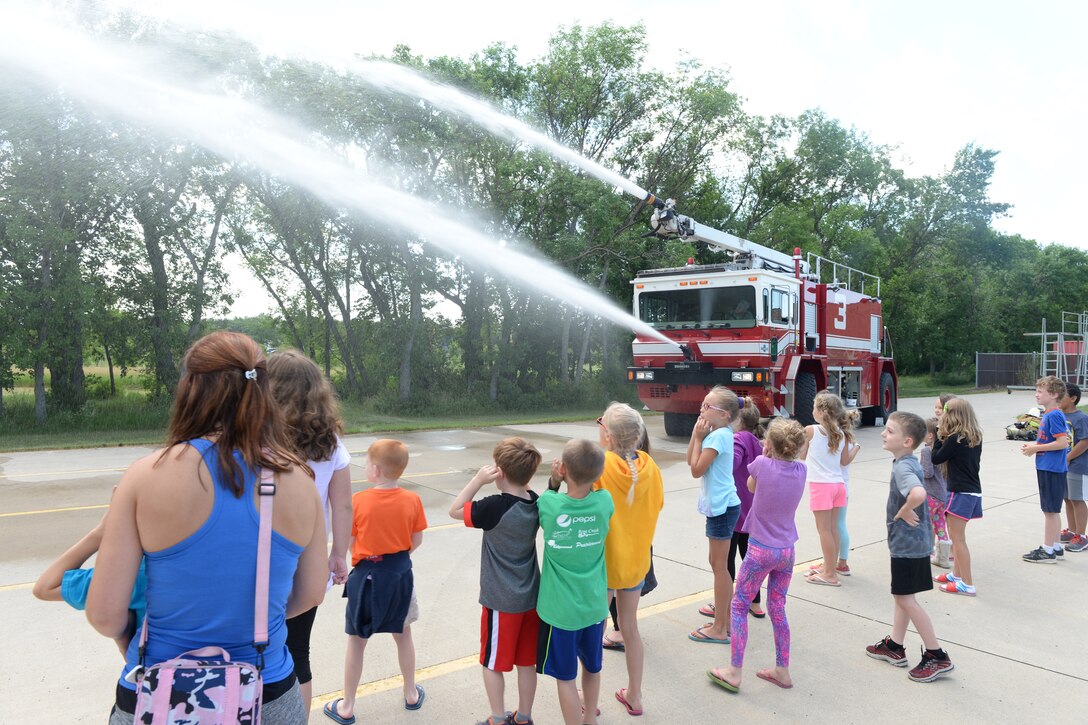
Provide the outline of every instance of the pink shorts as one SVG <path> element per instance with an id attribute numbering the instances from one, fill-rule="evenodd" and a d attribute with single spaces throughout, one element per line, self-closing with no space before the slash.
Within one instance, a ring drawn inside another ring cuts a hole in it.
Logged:
<path id="1" fill-rule="evenodd" d="M 846 485 L 841 482 L 831 483 L 809 482 L 810 510 L 814 512 L 830 510 L 836 508 L 841 508 L 847 506 L 847 494 Z"/>

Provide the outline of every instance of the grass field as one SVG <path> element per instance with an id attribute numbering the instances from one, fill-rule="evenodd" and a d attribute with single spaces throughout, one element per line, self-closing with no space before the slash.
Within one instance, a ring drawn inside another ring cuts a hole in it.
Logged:
<path id="1" fill-rule="evenodd" d="M 51 412 L 46 425 L 39 427 L 34 423 L 32 382 L 25 375 L 18 378 L 15 392 L 4 392 L 5 413 L 0 419 L 0 451 L 63 449 L 128 445 L 157 445 L 163 441 L 169 414 L 168 404 L 149 398 L 142 373 L 131 371 L 125 378 L 117 377 L 118 393 L 117 397 L 89 400 L 80 414 Z M 378 412 L 366 404 L 347 402 L 341 404 L 346 433 L 364 433 L 461 428 L 581 420 L 592 420 L 601 413 L 602 406 L 519 412 L 495 412 L 459 415 L 399 416 Z M 899 397 L 934 396 L 942 392 L 965 394 L 978 391 L 972 387 L 973 380 L 950 378 L 933 379 L 926 376 L 901 376 Z M 108 393 L 108 370 L 104 367 L 87 367 L 86 372 L 97 386 L 105 385 Z"/>

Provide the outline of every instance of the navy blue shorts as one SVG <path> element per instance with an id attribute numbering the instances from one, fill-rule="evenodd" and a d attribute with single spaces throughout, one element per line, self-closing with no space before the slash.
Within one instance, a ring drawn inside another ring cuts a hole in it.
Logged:
<path id="1" fill-rule="evenodd" d="M 1037 470 L 1037 477 L 1041 511 L 1048 513 L 1061 513 L 1062 505 L 1067 493 L 1067 476 L 1065 472 L 1057 472 L 1042 470 Z"/>
<path id="2" fill-rule="evenodd" d="M 596 673 L 601 671 L 602 664 L 604 625 L 603 621 L 576 631 L 560 629 L 541 621 L 538 633 L 537 666 L 537 673 L 551 676 L 558 680 L 564 681 L 573 680 L 577 677 L 579 659 L 587 672 Z"/>
<path id="3" fill-rule="evenodd" d="M 982 497 L 970 494 L 950 492 L 946 516 L 951 516 L 969 521 L 970 520 L 982 518 L 983 514 L 982 507 Z"/>
<path id="4" fill-rule="evenodd" d="M 723 514 L 706 518 L 706 526 L 705 530 L 707 538 L 715 540 L 731 540 L 735 527 L 740 515 L 740 505 L 729 507 Z"/>

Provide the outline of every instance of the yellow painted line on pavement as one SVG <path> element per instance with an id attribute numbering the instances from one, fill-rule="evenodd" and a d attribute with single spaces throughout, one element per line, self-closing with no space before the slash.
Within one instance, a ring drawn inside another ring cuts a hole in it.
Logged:
<path id="1" fill-rule="evenodd" d="M 479 665 L 479 654 L 474 654 L 445 662 L 418 670 L 415 679 L 419 682 L 462 671 Z M 643 608 L 639 610 L 639 619 L 660 614 L 688 606 L 700 601 L 713 597 L 713 589 L 691 594 Z M 357 688 L 355 697 L 359 698 L 403 688 L 403 678 L 399 675 L 365 683 Z M 321 695 L 315 695 L 311 712 L 320 712 L 326 704 L 343 697 L 343 689 Z M 795 564 L 794 573 L 806 570 L 816 559 Z"/>
<path id="2" fill-rule="evenodd" d="M 0 518 L 46 514 L 85 510 L 104 509 L 108 507 L 108 504 L 102 504 L 100 505 L 93 505 L 37 510 L 17 512 L 0 513 Z"/>
<path id="3" fill-rule="evenodd" d="M 109 472 L 124 472 L 128 467 L 122 467 L 119 468 L 86 469 L 65 471 L 35 472 L 0 474 L 0 479 L 15 478 L 20 478 L 34 476 L 54 476 L 59 477 L 67 475 Z"/>
<path id="4" fill-rule="evenodd" d="M 21 590 L 32 589 L 34 585 L 34 582 L 27 583 L 13 584 L 0 586 L 0 592 Z"/>

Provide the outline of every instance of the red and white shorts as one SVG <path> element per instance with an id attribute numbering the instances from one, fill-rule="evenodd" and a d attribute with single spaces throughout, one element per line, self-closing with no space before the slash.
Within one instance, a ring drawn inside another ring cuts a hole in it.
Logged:
<path id="1" fill-rule="evenodd" d="M 510 672 L 515 666 L 536 666 L 537 642 L 540 621 L 535 609 L 519 613 L 507 613 L 483 607 L 481 618 L 481 645 L 480 664 L 495 672 Z"/>

